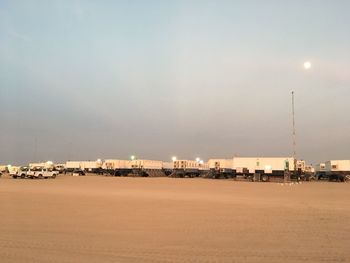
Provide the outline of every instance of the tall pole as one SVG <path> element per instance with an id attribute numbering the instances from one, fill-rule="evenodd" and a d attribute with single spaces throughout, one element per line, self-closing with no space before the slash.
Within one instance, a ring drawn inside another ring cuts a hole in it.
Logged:
<path id="1" fill-rule="evenodd" d="M 296 167 L 297 163 L 296 156 L 296 137 L 295 122 L 295 118 L 294 101 L 294 91 L 292 91 L 292 114 L 293 130 L 293 151 L 294 167 L 294 177 L 296 174 Z"/>
<path id="2" fill-rule="evenodd" d="M 37 161 L 37 136 L 35 136 L 34 141 L 34 159 L 36 163 Z"/>

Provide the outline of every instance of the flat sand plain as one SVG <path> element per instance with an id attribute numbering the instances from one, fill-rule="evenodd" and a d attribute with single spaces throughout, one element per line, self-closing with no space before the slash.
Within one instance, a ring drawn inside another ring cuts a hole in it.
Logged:
<path id="1" fill-rule="evenodd" d="M 16 180 L 6 177 L 0 178 L 0 262 L 60 262 L 207 262 L 350 262 L 350 183 L 306 183 L 289 186 L 276 183 L 255 183 L 226 180 L 155 178 L 126 178 L 95 176 L 76 177 L 62 176 L 54 180 Z"/>

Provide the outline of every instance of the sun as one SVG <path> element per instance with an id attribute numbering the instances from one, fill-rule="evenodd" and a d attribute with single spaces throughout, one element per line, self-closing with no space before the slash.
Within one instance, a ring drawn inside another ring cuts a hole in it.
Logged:
<path id="1" fill-rule="evenodd" d="M 307 61 L 305 62 L 304 63 L 304 69 L 308 70 L 309 69 L 311 68 L 311 62 Z"/>

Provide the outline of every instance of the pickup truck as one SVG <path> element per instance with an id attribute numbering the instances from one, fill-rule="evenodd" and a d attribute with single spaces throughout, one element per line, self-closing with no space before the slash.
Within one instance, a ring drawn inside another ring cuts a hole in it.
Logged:
<path id="1" fill-rule="evenodd" d="M 19 169 L 9 174 L 15 179 L 17 178 L 21 178 L 23 179 L 27 177 L 28 167 L 20 167 Z"/>
<path id="2" fill-rule="evenodd" d="M 29 170 L 27 173 L 27 177 L 31 178 L 32 179 L 37 178 L 41 179 L 46 178 L 50 178 L 55 179 L 58 173 L 57 171 L 54 171 L 51 169 L 44 168 L 42 169 Z"/>

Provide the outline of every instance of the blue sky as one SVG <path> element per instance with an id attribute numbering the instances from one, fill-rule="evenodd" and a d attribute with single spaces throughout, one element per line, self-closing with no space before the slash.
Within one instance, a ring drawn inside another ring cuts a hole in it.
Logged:
<path id="1" fill-rule="evenodd" d="M 23 163 L 42 160 L 62 161 L 70 159 L 125 158 L 134 153 L 141 158 L 168 159 L 174 155 L 184 158 L 194 158 L 198 155 L 204 158 L 242 156 L 283 156 L 292 154 L 290 93 L 293 89 L 296 94 L 296 122 L 298 145 L 297 156 L 313 163 L 330 159 L 349 159 L 350 125 L 350 60 L 349 1 L 0 1 L 0 109 L 1 133 L 0 163 Z M 311 61 L 313 67 L 306 72 L 302 66 L 305 60 Z"/>

